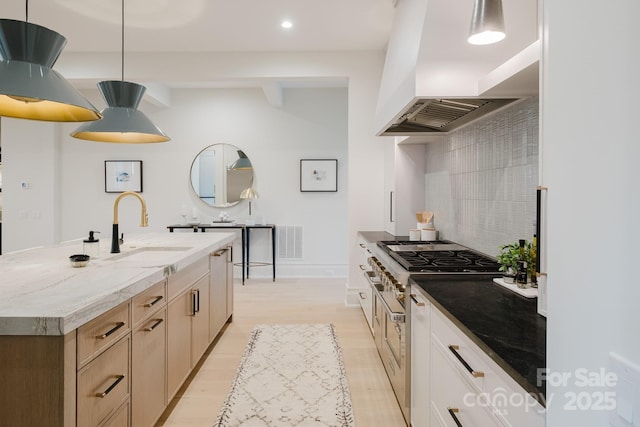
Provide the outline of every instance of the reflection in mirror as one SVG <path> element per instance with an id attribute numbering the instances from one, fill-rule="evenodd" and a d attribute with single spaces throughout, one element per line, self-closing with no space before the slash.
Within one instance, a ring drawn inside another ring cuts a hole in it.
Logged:
<path id="1" fill-rule="evenodd" d="M 242 200 L 240 196 L 242 191 L 252 186 L 254 177 L 252 164 L 244 152 L 237 147 L 230 144 L 219 143 L 206 147 L 196 156 L 191 166 L 191 187 L 202 201 L 211 206 L 223 208 L 236 205 Z"/>

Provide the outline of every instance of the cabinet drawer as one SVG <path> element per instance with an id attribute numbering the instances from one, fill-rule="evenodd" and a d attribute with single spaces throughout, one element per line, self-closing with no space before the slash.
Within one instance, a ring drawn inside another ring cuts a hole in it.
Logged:
<path id="1" fill-rule="evenodd" d="M 491 367 L 483 356 L 484 352 L 466 336 L 446 319 L 443 314 L 436 310 L 432 310 L 432 338 L 434 342 L 440 344 L 453 364 L 477 391 L 483 391 L 485 388 L 485 381 L 488 376 L 492 376 L 493 372 Z"/>
<path id="2" fill-rule="evenodd" d="M 77 383 L 77 413 L 79 426 L 96 426 L 108 416 L 128 398 L 130 389 L 129 376 L 130 342 L 130 338 L 126 336 L 78 372 Z"/>
<path id="3" fill-rule="evenodd" d="M 131 384 L 132 424 L 137 427 L 148 427 L 153 426 L 155 422 L 160 416 L 165 408 L 166 396 L 166 353 L 167 349 L 166 342 L 166 332 L 167 328 L 166 307 L 155 313 L 146 320 L 133 328 L 132 335 L 132 371 Z"/>
<path id="4" fill-rule="evenodd" d="M 166 284 L 166 280 L 163 280 L 145 291 L 139 294 L 132 299 L 132 325 L 136 324 L 150 314 L 154 312 L 166 304 L 167 300 Z"/>
<path id="5" fill-rule="evenodd" d="M 128 427 L 131 425 L 129 421 L 130 419 L 129 412 L 130 414 L 130 402 L 128 401 L 118 409 L 115 414 L 108 419 L 101 427 Z"/>
<path id="6" fill-rule="evenodd" d="M 125 302 L 82 326 L 77 329 L 77 353 L 78 367 L 81 367 L 91 359 L 130 331 L 130 302 Z"/>
<path id="7" fill-rule="evenodd" d="M 168 278 L 168 299 L 171 300 L 194 283 L 204 275 L 209 273 L 209 257 L 206 256 L 183 268 Z"/>
<path id="8" fill-rule="evenodd" d="M 431 377 L 431 423 L 434 427 L 438 425 L 450 427 L 462 426 L 467 427 L 490 427 L 502 425 L 492 414 L 486 403 L 480 399 L 475 391 L 463 378 L 462 373 L 453 364 L 447 354 L 448 350 L 437 344 L 432 342 L 431 355 L 432 362 Z"/>
<path id="9" fill-rule="evenodd" d="M 484 408 L 492 412 L 494 417 L 502 421 L 500 425 L 518 427 L 544 426 L 544 408 L 538 402 L 479 347 L 454 325 L 439 311 L 433 309 L 432 314 L 432 353 L 436 353 L 434 347 L 438 348 L 442 354 L 457 371 L 460 378 L 466 380 L 468 385 L 478 393 L 483 395 L 489 402 L 490 406 Z M 457 346 L 456 354 L 448 347 L 451 345 Z M 478 372 L 475 377 L 470 371 Z M 446 418 L 447 414 L 441 415 Z"/>

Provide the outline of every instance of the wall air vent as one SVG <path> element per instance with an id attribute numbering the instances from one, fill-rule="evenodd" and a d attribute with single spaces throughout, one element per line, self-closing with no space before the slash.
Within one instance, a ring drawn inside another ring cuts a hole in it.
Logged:
<path id="1" fill-rule="evenodd" d="M 279 226 L 276 230 L 276 254 L 278 259 L 299 260 L 303 259 L 302 252 L 302 234 L 303 226 Z"/>

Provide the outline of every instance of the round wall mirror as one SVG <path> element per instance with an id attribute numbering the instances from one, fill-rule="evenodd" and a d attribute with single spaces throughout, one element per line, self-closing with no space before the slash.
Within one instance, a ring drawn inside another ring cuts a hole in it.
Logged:
<path id="1" fill-rule="evenodd" d="M 234 145 L 223 143 L 219 143 L 208 146 L 199 153 L 192 162 L 190 175 L 192 189 L 203 202 L 212 207 L 224 208 L 236 205 L 242 200 L 240 196 L 243 190 L 252 187 L 254 176 L 252 164 L 244 152 Z"/>

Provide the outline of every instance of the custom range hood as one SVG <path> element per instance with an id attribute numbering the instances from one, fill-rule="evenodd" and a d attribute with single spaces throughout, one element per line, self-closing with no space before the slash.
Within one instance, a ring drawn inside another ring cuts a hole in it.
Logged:
<path id="1" fill-rule="evenodd" d="M 420 143 L 420 136 L 444 135 L 472 122 L 538 93 L 540 46 L 538 35 L 536 0 L 503 0 L 507 38 L 493 45 L 477 46 L 466 43 L 472 11 L 472 1 L 467 10 L 460 9 L 460 4 L 446 0 L 402 0 L 396 4 L 393 26 L 387 49 L 379 93 L 375 119 L 375 131 L 378 136 L 408 136 Z"/>
<path id="2" fill-rule="evenodd" d="M 449 132 L 463 126 L 492 112 L 508 105 L 520 98 L 497 98 L 491 99 L 469 98 L 455 98 L 448 99 L 438 98 L 436 99 L 420 99 L 408 108 L 397 120 L 384 130 L 383 135 L 402 135 Z"/>

